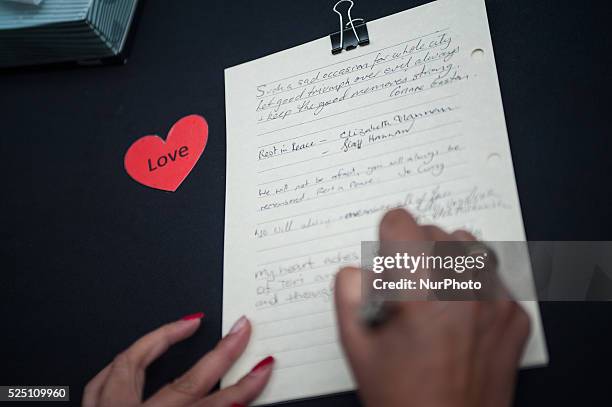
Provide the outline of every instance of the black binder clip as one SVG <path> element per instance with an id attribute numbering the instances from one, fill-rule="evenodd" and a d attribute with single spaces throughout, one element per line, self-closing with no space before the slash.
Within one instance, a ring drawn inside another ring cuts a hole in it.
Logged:
<path id="1" fill-rule="evenodd" d="M 354 2 L 350 0 L 340 0 L 334 5 L 333 10 L 335 13 L 339 15 L 340 23 L 340 31 L 332 34 L 330 36 L 332 44 L 332 54 L 338 54 L 344 49 L 348 51 L 357 47 L 360 46 L 369 44 L 369 36 L 365 20 L 360 18 L 353 19 L 351 16 L 351 10 L 354 4 Z M 344 26 L 342 15 L 337 9 L 338 5 L 344 2 L 348 2 L 350 5 L 347 12 L 348 18 L 348 22 Z"/>

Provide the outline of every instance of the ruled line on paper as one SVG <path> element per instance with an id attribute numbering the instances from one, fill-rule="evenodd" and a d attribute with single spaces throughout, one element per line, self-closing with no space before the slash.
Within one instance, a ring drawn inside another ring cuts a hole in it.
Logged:
<path id="1" fill-rule="evenodd" d="M 332 345 L 339 346 L 337 339 L 332 339 L 334 340 L 326 341 L 321 343 L 317 343 L 305 346 L 287 349 L 280 350 L 276 352 L 275 351 L 275 355 L 294 352 L 321 347 Z M 263 357 L 268 356 L 267 353 L 255 353 L 255 357 L 260 358 L 258 357 Z"/>
<path id="2" fill-rule="evenodd" d="M 299 241 L 277 246 L 275 246 L 257 250 L 258 253 L 275 250 L 282 248 L 293 246 L 310 242 L 318 240 L 321 240 L 346 234 L 368 229 L 372 229 L 378 227 L 378 225 L 372 225 L 353 229 L 340 232 L 327 235 L 321 235 L 316 238 Z"/>
<path id="3" fill-rule="evenodd" d="M 350 245 L 344 246 L 336 248 L 331 249 L 327 249 L 308 253 L 300 256 L 298 257 L 297 258 L 307 257 L 315 254 L 319 254 L 329 252 L 334 252 L 340 250 L 346 249 L 352 247 L 358 246 L 361 244 L 352 244 Z M 287 258 L 275 260 L 257 264 L 258 268 L 260 266 L 267 265 L 279 262 L 279 261 L 290 260 L 296 258 L 292 256 Z"/>
<path id="4" fill-rule="evenodd" d="M 280 363 L 278 367 L 275 366 L 274 370 L 277 372 L 281 370 L 283 370 L 302 367 L 304 366 L 323 363 L 330 362 L 339 361 L 345 359 L 341 356 L 339 357 L 338 357 L 313 361 L 304 362 L 297 364 L 290 365 L 286 366 L 281 364 Z"/>
<path id="5" fill-rule="evenodd" d="M 292 320 L 323 314 L 329 314 L 331 308 L 327 308 L 329 309 L 309 313 L 289 316 L 291 317 L 279 318 L 279 319 L 259 321 L 259 320 L 252 321 L 252 325 L 258 326 L 281 322 L 286 321 L 294 321 Z"/>
<path id="6" fill-rule="evenodd" d="M 274 308 L 283 307 L 289 305 L 294 305 L 307 301 L 312 301 L 312 299 L 306 298 L 304 299 L 287 302 L 285 302 L 278 304 L 264 306 L 257 308 L 257 310 L 274 309 Z"/>
<path id="7" fill-rule="evenodd" d="M 259 342 L 266 340 L 275 339 L 282 337 L 297 335 L 302 334 L 306 332 L 310 332 L 335 328 L 335 324 L 329 324 L 324 326 L 312 328 L 295 330 L 281 334 L 279 334 L 268 336 L 264 336 L 260 335 L 257 339 Z"/>

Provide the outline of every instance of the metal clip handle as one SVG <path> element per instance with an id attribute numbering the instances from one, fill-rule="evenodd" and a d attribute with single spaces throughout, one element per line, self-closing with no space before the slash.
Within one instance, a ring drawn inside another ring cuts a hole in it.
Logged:
<path id="1" fill-rule="evenodd" d="M 348 50 L 354 49 L 358 46 L 369 44 L 369 37 L 365 20 L 361 18 L 357 18 L 353 19 L 351 15 L 351 10 L 355 3 L 351 0 L 340 0 L 334 5 L 333 10 L 339 17 L 339 32 L 335 33 L 330 36 L 332 43 L 332 54 L 340 53 L 343 49 Z M 344 25 L 342 13 L 337 8 L 339 4 L 345 2 L 350 3 L 348 10 L 347 10 L 348 22 Z"/>

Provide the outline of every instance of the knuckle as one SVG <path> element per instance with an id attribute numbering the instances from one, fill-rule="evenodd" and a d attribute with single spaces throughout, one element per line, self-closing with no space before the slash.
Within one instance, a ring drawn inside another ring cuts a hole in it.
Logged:
<path id="1" fill-rule="evenodd" d="M 115 370 L 128 370 L 132 367 L 132 362 L 130 357 L 127 352 L 122 352 L 115 357 L 112 364 L 112 369 Z"/>
<path id="2" fill-rule="evenodd" d="M 230 366 L 235 362 L 235 357 L 232 351 L 229 346 L 226 346 L 226 342 L 222 339 L 216 346 L 212 352 L 213 353 L 213 357 L 217 362 L 223 366 Z"/>
<path id="3" fill-rule="evenodd" d="M 260 391 L 260 386 L 259 379 L 255 377 L 250 375 L 246 375 L 241 378 L 238 382 L 231 386 L 226 389 L 226 396 L 232 399 L 237 400 L 249 400 L 255 398 Z"/>
<path id="4" fill-rule="evenodd" d="M 173 333 L 172 326 L 168 324 L 163 326 L 162 325 L 161 329 L 158 341 L 157 341 L 159 346 L 161 346 L 165 348 L 169 347 L 171 343 L 171 338 Z"/>
<path id="5" fill-rule="evenodd" d="M 187 373 L 179 377 L 169 384 L 169 389 L 175 392 L 192 397 L 196 397 L 199 395 L 198 388 L 197 384 L 193 377 L 188 373 Z"/>

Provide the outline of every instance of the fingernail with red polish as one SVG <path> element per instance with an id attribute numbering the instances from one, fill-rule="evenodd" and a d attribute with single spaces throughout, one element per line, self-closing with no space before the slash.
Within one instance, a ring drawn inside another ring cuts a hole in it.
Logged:
<path id="1" fill-rule="evenodd" d="M 250 372 L 250 374 L 260 372 L 268 368 L 275 360 L 272 356 L 268 356 L 255 365 Z"/>
<path id="2" fill-rule="evenodd" d="M 245 405 L 237 403 L 234 403 L 230 406 L 233 407 L 246 407 Z"/>
<path id="3" fill-rule="evenodd" d="M 202 319 L 204 317 L 204 313 L 202 312 L 197 312 L 199 313 L 190 314 L 185 316 L 181 318 L 181 320 L 186 321 L 198 319 Z"/>

